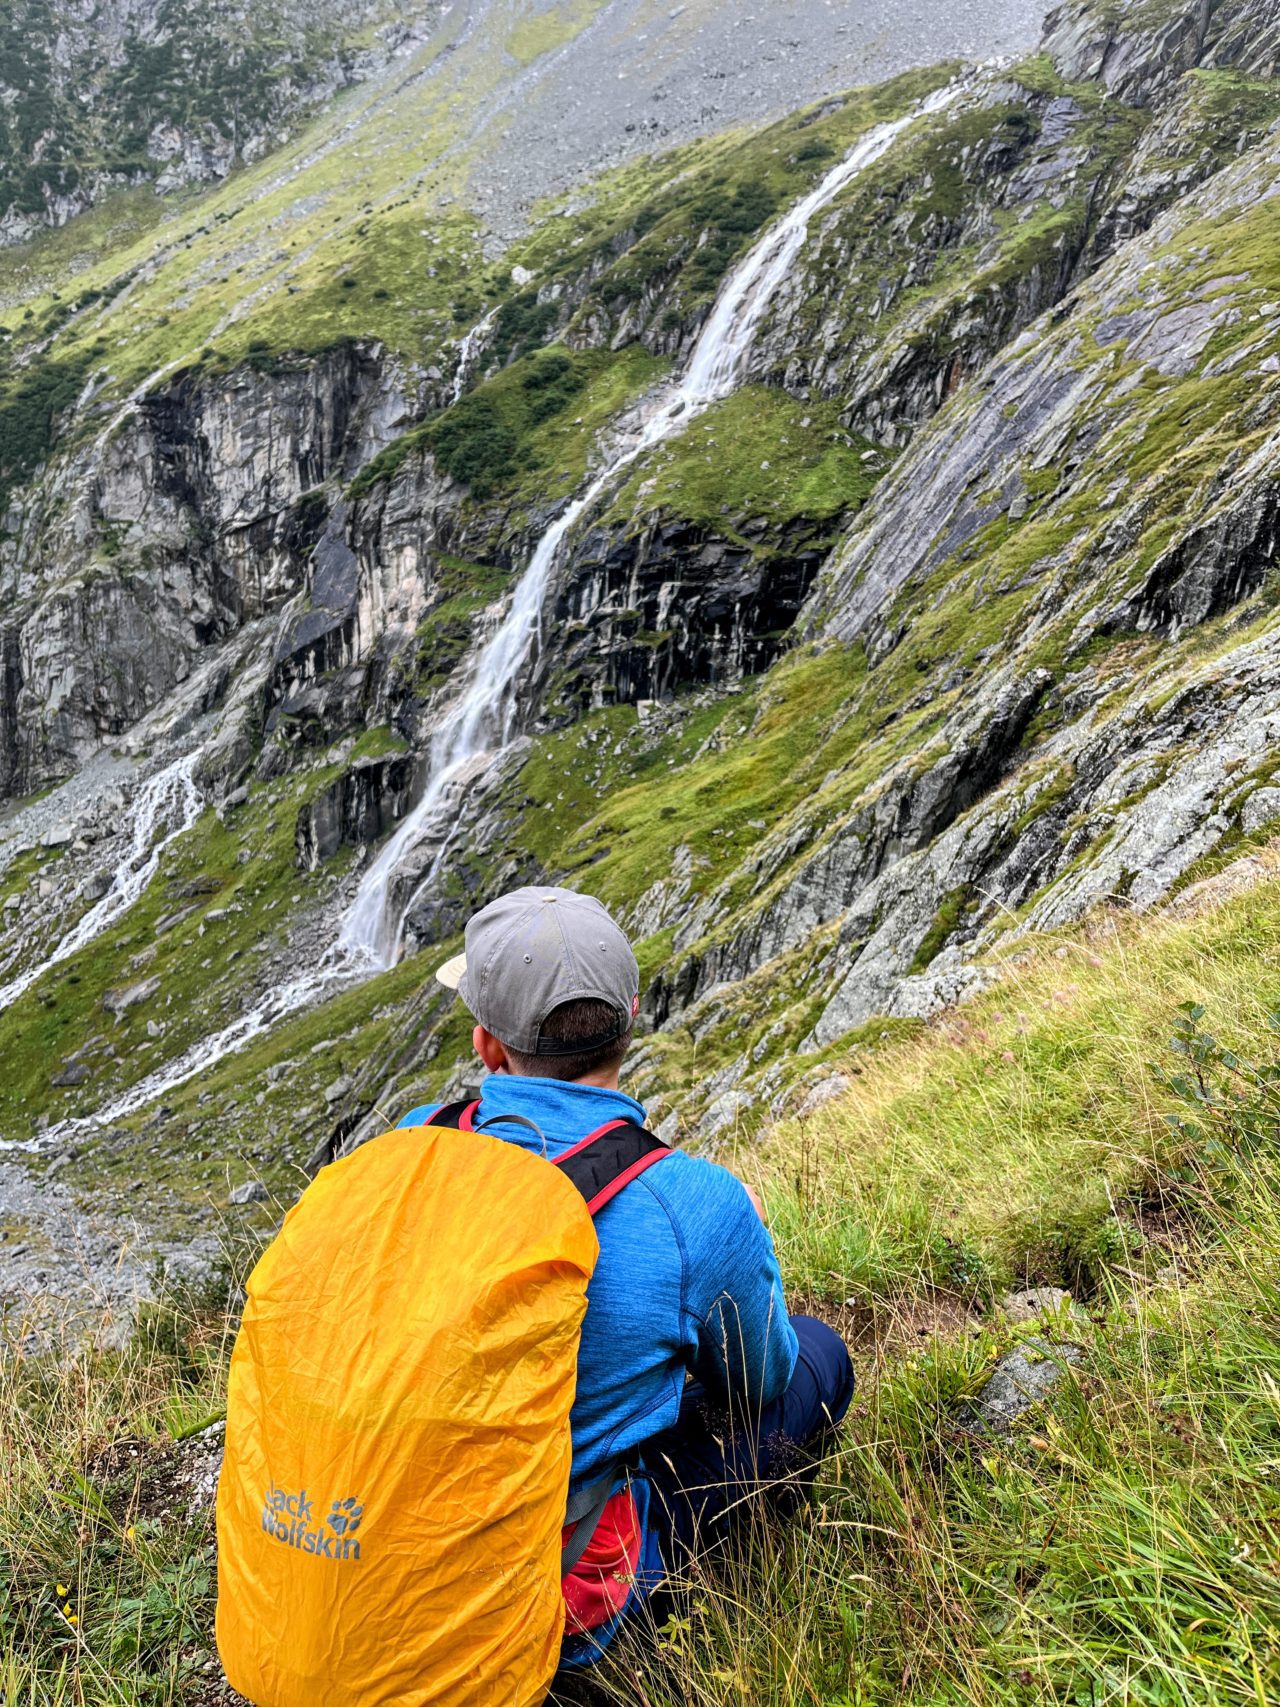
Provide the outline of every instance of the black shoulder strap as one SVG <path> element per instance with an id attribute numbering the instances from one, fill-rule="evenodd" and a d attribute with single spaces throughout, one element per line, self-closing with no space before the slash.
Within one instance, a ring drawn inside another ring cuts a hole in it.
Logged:
<path id="1" fill-rule="evenodd" d="M 582 1195 L 592 1217 L 640 1174 L 672 1153 L 668 1145 L 636 1123 L 619 1120 L 598 1129 L 554 1162 L 562 1169 Z M 435 1111 L 423 1124 L 470 1130 L 480 1102 L 471 1098 L 445 1105 Z M 539 1128 L 517 1116 L 499 1116 L 489 1126 L 500 1120 Z"/>
<path id="2" fill-rule="evenodd" d="M 643 1172 L 672 1153 L 668 1145 L 638 1124 L 618 1120 L 598 1130 L 558 1159 L 556 1163 L 579 1190 L 592 1217 Z"/>
<path id="3" fill-rule="evenodd" d="M 478 1101 L 474 1099 L 466 1099 L 447 1104 L 436 1110 L 423 1124 L 430 1126 L 459 1127 L 464 1118 L 478 1107 Z"/>

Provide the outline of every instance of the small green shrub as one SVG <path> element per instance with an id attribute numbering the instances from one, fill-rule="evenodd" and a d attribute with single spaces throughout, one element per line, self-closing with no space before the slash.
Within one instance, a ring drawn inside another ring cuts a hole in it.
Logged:
<path id="1" fill-rule="evenodd" d="M 484 395 L 473 394 L 464 397 L 431 426 L 429 441 L 438 463 L 452 478 L 469 487 L 475 496 L 483 498 L 492 494 L 516 463 L 520 446 L 516 434 L 503 420 L 495 404 Z"/>
<path id="2" fill-rule="evenodd" d="M 1264 1065 L 1243 1057 L 1201 1027 L 1207 1010 L 1199 1003 L 1185 1003 L 1180 1009 L 1171 1048 L 1184 1065 L 1172 1071 L 1156 1063 L 1151 1069 L 1156 1082 L 1172 1095 L 1179 1106 L 1165 1116 L 1168 1125 L 1186 1141 L 1188 1164 L 1198 1179 L 1205 1169 L 1235 1171 L 1239 1158 L 1280 1157 L 1280 1058 Z M 1279 1011 L 1270 1018 L 1272 1031 L 1280 1033 Z"/>
<path id="3" fill-rule="evenodd" d="M 730 194 L 722 189 L 713 189 L 694 204 L 693 214 L 706 225 L 736 236 L 755 234 L 777 210 L 777 196 L 764 184 L 757 181 L 741 184 Z"/>
<path id="4" fill-rule="evenodd" d="M 495 320 L 492 347 L 499 360 L 506 361 L 514 352 L 543 342 L 557 318 L 556 306 L 550 302 L 540 302 L 536 291 L 526 289 L 504 303 Z"/>
<path id="5" fill-rule="evenodd" d="M 7 495 L 33 473 L 55 444 L 58 417 L 74 405 L 95 358 L 92 351 L 84 350 L 59 360 L 43 360 L 0 384 L 0 507 Z"/>

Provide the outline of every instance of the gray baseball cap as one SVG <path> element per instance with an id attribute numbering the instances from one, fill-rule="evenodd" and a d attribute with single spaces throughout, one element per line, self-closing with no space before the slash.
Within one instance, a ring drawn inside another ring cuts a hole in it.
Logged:
<path id="1" fill-rule="evenodd" d="M 627 938 L 596 899 L 561 888 L 529 886 L 499 898 L 470 918 L 465 931 L 465 952 L 436 971 L 437 981 L 458 993 L 481 1025 L 505 1045 L 524 1054 L 551 1057 L 604 1047 L 628 1034 L 639 1008 L 639 970 Z M 617 1028 L 601 1036 L 568 1046 L 541 1039 L 541 1028 L 548 1015 L 563 1003 L 586 998 L 599 999 L 617 1011 Z"/>

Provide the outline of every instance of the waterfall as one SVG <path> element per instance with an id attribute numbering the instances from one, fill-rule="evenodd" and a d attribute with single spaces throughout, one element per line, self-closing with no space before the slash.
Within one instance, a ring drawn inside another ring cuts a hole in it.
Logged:
<path id="1" fill-rule="evenodd" d="M 473 371 L 485 347 L 489 333 L 500 310 L 496 307 L 466 333 L 459 345 L 458 359 L 450 396 L 450 403 L 455 404 L 461 400 Z"/>
<path id="2" fill-rule="evenodd" d="M 133 905 L 154 877 L 166 848 L 194 825 L 204 806 L 193 776 L 200 756 L 198 751 L 182 757 L 139 785 L 133 801 L 130 843 L 105 894 L 88 909 L 46 957 L 0 989 L 0 1012 L 8 1007 L 52 967 L 80 951 L 110 927 Z"/>
<path id="3" fill-rule="evenodd" d="M 395 963 L 402 942 L 403 916 L 395 917 L 389 905 L 397 866 L 438 812 L 451 782 L 480 751 L 502 749 L 514 733 L 517 719 L 514 692 L 535 641 L 552 571 L 563 541 L 579 520 L 637 459 L 734 390 L 745 374 L 758 328 L 807 237 L 810 220 L 856 176 L 884 155 L 898 135 L 921 115 L 915 113 L 871 130 L 817 187 L 766 233 L 726 281 L 681 377 L 658 391 L 642 407 L 639 421 L 593 481 L 546 532 L 518 584 L 504 622 L 478 656 L 469 662 L 470 685 L 452 706 L 433 737 L 426 791 L 373 864 L 340 927 L 339 950 L 376 971 Z M 936 112 L 956 98 L 956 90 L 943 90 L 925 102 L 923 112 Z"/>
<path id="4" fill-rule="evenodd" d="M 427 782 L 423 795 L 370 866 L 340 924 L 335 947 L 318 965 L 275 989 L 251 1010 L 127 1092 L 95 1116 L 100 1123 L 122 1118 L 196 1076 L 323 995 L 394 964 L 401 950 L 405 915 L 435 874 L 434 866 L 402 909 L 393 904 L 398 866 L 446 806 L 450 786 L 481 753 L 499 754 L 518 732 L 517 686 L 535 647 L 552 574 L 562 543 L 581 518 L 638 458 L 734 390 L 744 377 L 759 326 L 807 237 L 810 221 L 862 172 L 881 158 L 901 133 L 921 117 L 942 110 L 959 96 L 958 87 L 938 91 L 911 114 L 871 129 L 819 184 L 768 230 L 726 280 L 682 374 L 645 400 L 600 472 L 543 535 L 518 582 L 503 622 L 468 665 L 468 684 L 446 712 L 432 738 Z M 475 346 L 464 340 L 464 357 L 470 361 Z"/>

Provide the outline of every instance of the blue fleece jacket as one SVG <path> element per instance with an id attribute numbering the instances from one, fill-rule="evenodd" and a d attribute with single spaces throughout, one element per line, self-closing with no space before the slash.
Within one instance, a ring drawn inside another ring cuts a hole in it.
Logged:
<path id="1" fill-rule="evenodd" d="M 590 1285 L 580 1347 L 577 1392 L 571 1418 L 574 1489 L 597 1479 L 622 1457 L 677 1420 L 686 1374 L 692 1373 L 715 1396 L 747 1395 L 760 1407 L 779 1397 L 790 1381 L 799 1348 L 787 1314 L 773 1243 L 743 1186 L 726 1168 L 678 1151 L 641 1175 L 595 1217 L 600 1254 Z M 623 1093 L 548 1079 L 497 1074 L 483 1081 L 477 1126 L 500 1114 L 518 1114 L 538 1127 L 543 1138 L 521 1126 L 497 1125 L 493 1134 L 554 1160 L 599 1126 L 621 1118 L 645 1124 L 644 1107 Z M 422 1124 L 438 1105 L 427 1105 L 410 1113 L 401 1125 Z M 603 1647 L 613 1630 L 597 1633 Z"/>

